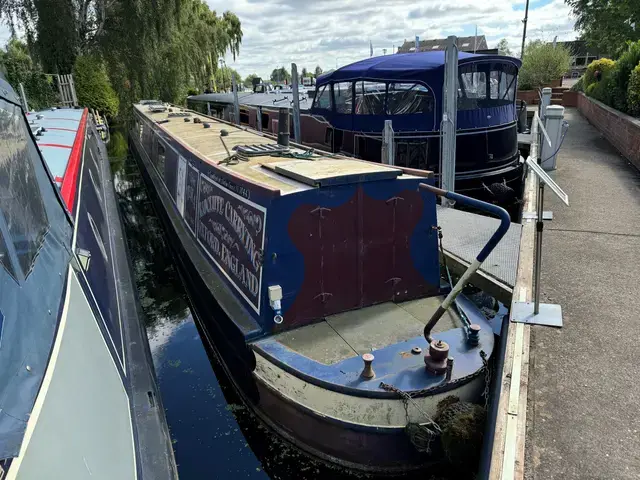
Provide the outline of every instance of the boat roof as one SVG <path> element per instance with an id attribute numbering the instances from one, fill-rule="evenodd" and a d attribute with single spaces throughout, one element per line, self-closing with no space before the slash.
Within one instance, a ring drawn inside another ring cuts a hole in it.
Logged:
<path id="1" fill-rule="evenodd" d="M 415 81 L 423 78 L 427 72 L 443 69 L 445 61 L 445 51 L 440 51 L 387 55 L 369 58 L 356 62 L 320 76 L 317 80 L 317 87 L 330 83 L 362 79 L 408 81 Z M 512 64 L 519 69 L 522 62 L 516 58 L 492 54 L 475 54 L 463 52 L 458 52 L 459 66 L 471 63 L 489 61 L 493 61 Z"/>
<path id="2" fill-rule="evenodd" d="M 36 142 L 56 183 L 60 187 L 65 175 L 79 128 L 82 123 L 84 109 L 58 108 L 44 110 L 28 113 L 27 117 L 31 130 L 36 136 Z"/>
<path id="3" fill-rule="evenodd" d="M 238 92 L 238 100 L 240 105 L 257 106 L 276 109 L 283 108 L 287 108 L 292 109 L 293 94 L 289 91 L 285 92 L 276 92 L 264 93 L 242 92 Z M 212 94 L 201 94 L 188 97 L 189 100 L 225 104 L 234 104 L 233 93 L 214 93 Z M 300 89 L 299 94 L 300 111 L 310 110 L 313 101 L 313 97 L 307 95 L 307 90 Z M 313 91 L 315 87 L 309 90 Z"/>
<path id="4" fill-rule="evenodd" d="M 146 105 L 135 104 L 134 108 L 155 123 L 161 129 L 185 148 L 213 166 L 272 192 L 277 195 L 284 195 L 319 187 L 349 183 L 353 181 L 371 181 L 397 177 L 410 178 L 429 176 L 432 172 L 416 171 L 338 156 L 318 151 L 294 147 L 283 153 L 277 151 L 279 147 L 276 140 L 270 136 L 189 111 L 180 112 L 178 107 L 169 108 L 165 111 L 159 111 Z M 263 150 L 264 154 L 253 152 L 248 156 L 243 156 L 238 159 L 229 157 L 246 147 Z M 228 133 L 224 136 L 220 136 L 223 129 Z"/>

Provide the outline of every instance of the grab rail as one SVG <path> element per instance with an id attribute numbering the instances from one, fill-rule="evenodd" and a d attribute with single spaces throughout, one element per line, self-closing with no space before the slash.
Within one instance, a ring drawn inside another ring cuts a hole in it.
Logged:
<path id="1" fill-rule="evenodd" d="M 453 192 L 444 190 L 427 184 L 420 183 L 419 188 L 454 201 L 492 214 L 500 218 L 500 225 L 471 264 L 463 274 L 442 303 L 437 309 L 425 326 L 424 331 L 424 336 L 430 344 L 433 339 L 430 332 L 461 292 L 464 286 L 490 254 L 507 232 L 511 223 L 509 215 L 504 209 L 498 206 Z"/>

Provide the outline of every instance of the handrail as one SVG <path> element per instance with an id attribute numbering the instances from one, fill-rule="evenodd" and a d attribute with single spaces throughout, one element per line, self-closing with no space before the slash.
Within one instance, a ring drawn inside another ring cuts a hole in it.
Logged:
<path id="1" fill-rule="evenodd" d="M 463 274 L 442 303 L 437 309 L 424 327 L 424 336 L 430 344 L 433 340 L 431 331 L 460 293 L 467 282 L 489 255 L 508 231 L 511 221 L 508 213 L 502 208 L 498 206 L 462 195 L 451 191 L 447 191 L 424 183 L 420 183 L 419 188 L 426 190 L 438 196 L 444 197 L 464 205 L 479 209 L 499 217 L 500 221 L 500 225 L 471 264 Z"/>

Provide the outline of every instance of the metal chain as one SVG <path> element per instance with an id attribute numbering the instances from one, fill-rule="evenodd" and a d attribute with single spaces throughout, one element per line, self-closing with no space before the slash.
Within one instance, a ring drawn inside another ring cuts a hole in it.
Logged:
<path id="1" fill-rule="evenodd" d="M 485 372 L 485 386 L 482 395 L 485 401 L 484 406 L 488 411 L 488 406 L 490 394 L 491 373 L 491 369 L 487 359 L 486 353 L 482 349 L 480 352 L 480 356 L 482 360 L 483 364 L 483 368 Z"/>
<path id="2" fill-rule="evenodd" d="M 408 392 L 403 391 L 392 385 L 381 382 L 379 386 L 382 390 L 393 392 L 399 395 L 403 402 L 405 407 L 406 419 L 408 423 L 410 420 L 408 410 L 409 403 L 411 403 L 415 409 L 423 415 L 423 417 L 427 419 L 426 423 L 433 426 L 437 433 L 441 433 L 441 429 L 431 417 L 420 406 L 414 399 L 412 395 Z"/>
<path id="3" fill-rule="evenodd" d="M 413 398 L 411 394 L 386 383 L 381 382 L 379 386 L 383 390 L 396 393 L 402 399 L 404 406 L 407 424 L 405 427 L 405 431 L 409 437 L 411 442 L 418 451 L 429 453 L 431 452 L 431 444 L 442 432 L 440 427 L 419 405 Z M 409 403 L 413 405 L 415 409 L 419 411 L 423 417 L 427 419 L 426 422 L 411 422 L 408 409 Z"/>

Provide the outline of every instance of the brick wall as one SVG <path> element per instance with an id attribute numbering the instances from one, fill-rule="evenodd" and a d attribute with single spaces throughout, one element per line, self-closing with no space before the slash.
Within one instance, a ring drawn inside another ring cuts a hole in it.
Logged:
<path id="1" fill-rule="evenodd" d="M 629 116 L 581 93 L 578 96 L 577 106 L 579 110 L 586 119 L 600 131 L 611 144 L 638 169 L 640 169 L 640 119 Z"/>

